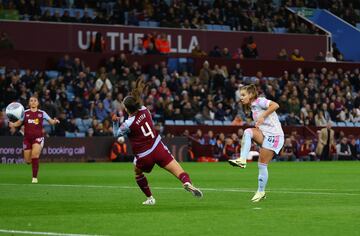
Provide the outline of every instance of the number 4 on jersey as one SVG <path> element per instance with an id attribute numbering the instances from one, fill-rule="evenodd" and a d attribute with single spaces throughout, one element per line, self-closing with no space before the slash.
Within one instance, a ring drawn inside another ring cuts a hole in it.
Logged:
<path id="1" fill-rule="evenodd" d="M 151 129 L 149 124 L 147 123 L 149 122 L 145 122 L 145 125 L 148 131 L 145 130 L 144 126 L 141 126 L 141 131 L 142 129 L 143 134 L 145 137 L 150 136 L 153 138 L 155 137 L 155 136 Z"/>

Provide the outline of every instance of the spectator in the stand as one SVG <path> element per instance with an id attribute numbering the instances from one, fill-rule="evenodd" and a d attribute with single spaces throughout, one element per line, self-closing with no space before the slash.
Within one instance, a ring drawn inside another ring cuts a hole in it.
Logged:
<path id="1" fill-rule="evenodd" d="M 185 120 L 190 120 L 194 119 L 195 115 L 195 112 L 190 102 L 186 102 L 183 108 L 182 113 Z"/>
<path id="2" fill-rule="evenodd" d="M 93 20 L 90 16 L 88 11 L 84 11 L 83 18 L 82 16 L 81 22 L 84 23 L 92 23 L 93 21 Z"/>
<path id="3" fill-rule="evenodd" d="M 209 56 L 212 57 L 221 57 L 221 52 L 220 47 L 216 45 L 216 47 L 215 45 L 212 51 L 210 51 Z"/>
<path id="4" fill-rule="evenodd" d="M 102 122 L 108 117 L 108 113 L 105 109 L 102 102 L 99 102 L 96 107 L 95 109 L 95 113 L 96 119 L 100 120 Z"/>
<path id="5" fill-rule="evenodd" d="M 299 161 L 310 161 L 312 158 L 314 161 L 315 156 L 314 147 L 311 139 L 307 138 L 302 145 L 301 145 L 298 153 Z"/>
<path id="6" fill-rule="evenodd" d="M 220 159 L 220 161 L 227 161 L 227 160 L 236 158 L 236 154 L 239 153 L 239 147 L 236 143 L 235 144 L 233 139 L 229 137 L 230 138 L 226 138 L 225 145 L 223 149 L 223 159 Z"/>
<path id="7" fill-rule="evenodd" d="M 342 141 L 336 145 L 336 149 L 337 155 L 338 160 L 350 160 L 352 159 L 352 155 L 350 147 L 348 143 L 348 141 L 346 137 L 344 137 L 340 140 Z"/>
<path id="8" fill-rule="evenodd" d="M 106 91 L 111 92 L 113 87 L 110 80 L 107 77 L 106 73 L 104 72 L 102 73 L 101 73 L 99 78 L 96 81 L 95 88 L 98 92 L 103 90 L 104 88 L 105 90 Z"/>
<path id="9" fill-rule="evenodd" d="M 194 138 L 199 144 L 204 145 L 205 143 L 205 139 L 202 133 L 201 129 L 197 129 L 196 134 L 195 133 Z"/>
<path id="10" fill-rule="evenodd" d="M 277 59 L 280 60 L 288 60 L 288 55 L 286 49 L 282 48 L 278 54 Z"/>
<path id="11" fill-rule="evenodd" d="M 101 52 L 105 50 L 105 40 L 101 33 L 99 32 L 97 32 L 95 36 L 92 39 L 90 43 L 89 50 L 89 51 L 94 52 Z"/>
<path id="12" fill-rule="evenodd" d="M 329 110 L 328 110 L 330 117 L 331 120 L 334 121 L 338 121 L 337 114 L 338 116 L 338 111 L 336 110 L 335 103 L 333 102 L 331 102 L 329 106 Z"/>
<path id="13" fill-rule="evenodd" d="M 284 145 L 280 153 L 279 158 L 280 161 L 295 161 L 296 159 L 295 152 L 295 148 L 294 148 L 290 138 L 286 138 L 285 141 Z"/>
<path id="14" fill-rule="evenodd" d="M 358 108 L 353 108 L 351 111 L 351 112 L 349 116 L 350 121 L 356 123 L 356 122 L 360 122 L 360 109 Z"/>
<path id="15" fill-rule="evenodd" d="M 210 81 L 211 81 L 213 75 L 208 61 L 206 61 L 203 63 L 203 67 L 200 70 L 199 78 L 201 82 L 201 84 L 206 85 L 208 86 Z"/>
<path id="16" fill-rule="evenodd" d="M 300 54 L 300 50 L 298 49 L 294 49 L 293 53 L 291 55 L 291 60 L 294 61 L 303 61 L 305 60 L 303 56 Z"/>
<path id="17" fill-rule="evenodd" d="M 146 50 L 146 55 L 155 55 L 159 54 L 158 50 L 157 50 L 152 42 L 151 41 L 148 45 L 148 46 Z"/>
<path id="18" fill-rule="evenodd" d="M 12 42 L 9 38 L 7 34 L 8 33 L 2 32 L 1 31 L 0 40 L 0 49 L 12 49 L 14 48 L 14 44 Z"/>
<path id="19" fill-rule="evenodd" d="M 165 33 L 160 34 L 162 35 L 158 35 L 157 39 L 155 41 L 155 46 L 158 52 L 161 54 L 165 55 L 170 53 L 170 44 Z"/>
<path id="20" fill-rule="evenodd" d="M 258 57 L 258 53 L 257 46 L 255 42 L 253 37 L 251 36 L 249 36 L 249 37 L 245 39 L 245 42 L 242 48 L 243 54 L 245 58 L 256 58 Z"/>
<path id="21" fill-rule="evenodd" d="M 300 124 L 300 120 L 299 117 L 298 117 L 293 113 L 295 112 L 290 112 L 288 116 L 286 118 L 286 124 L 289 125 L 298 125 Z"/>
<path id="22" fill-rule="evenodd" d="M 351 155 L 351 159 L 354 160 L 360 160 L 360 155 L 359 155 L 360 153 L 358 149 L 357 148 L 357 144 L 356 140 L 354 136 L 350 136 L 349 139 L 349 143 L 348 143 L 350 147 L 352 157 Z"/>
<path id="23" fill-rule="evenodd" d="M 342 54 L 338 48 L 337 47 L 336 43 L 334 41 L 332 44 L 332 53 L 335 58 L 340 61 L 341 61 L 340 59 L 342 58 Z"/>
<path id="24" fill-rule="evenodd" d="M 124 137 L 120 137 L 112 144 L 110 152 L 110 160 L 113 162 L 130 162 L 132 161 L 134 157 L 133 156 L 128 154 L 127 145 L 125 142 L 125 138 Z"/>
<path id="25" fill-rule="evenodd" d="M 229 51 L 228 48 L 224 48 L 222 52 L 222 57 L 227 59 L 231 59 L 232 57 L 232 56 Z"/>
<path id="26" fill-rule="evenodd" d="M 142 55 L 146 54 L 146 50 L 143 45 L 143 41 L 142 39 L 138 39 L 138 40 L 137 44 L 133 47 L 132 54 L 133 55 Z"/>
<path id="27" fill-rule="evenodd" d="M 322 160 L 331 160 L 332 153 L 331 149 L 335 146 L 335 142 L 334 131 L 331 127 L 332 127 L 332 122 L 328 120 L 327 127 L 321 129 L 320 133 L 319 131 L 318 143 L 316 149 L 316 154 L 321 157 L 319 158 Z"/>
<path id="28" fill-rule="evenodd" d="M 244 59 L 244 56 L 241 48 L 237 48 L 233 54 L 232 55 L 232 59 Z"/>
<path id="29" fill-rule="evenodd" d="M 327 62 L 336 62 L 337 61 L 335 57 L 334 57 L 332 52 L 330 51 L 328 51 L 326 55 L 325 60 Z"/>
<path id="30" fill-rule="evenodd" d="M 317 114 L 315 116 L 315 125 L 319 127 L 321 127 L 326 126 L 327 122 L 325 118 L 322 110 L 318 110 Z"/>
<path id="31" fill-rule="evenodd" d="M 231 124 L 231 125 L 236 126 L 240 126 L 244 125 L 244 123 L 242 119 L 240 114 L 237 114 Z"/>
<path id="32" fill-rule="evenodd" d="M 323 52 L 320 51 L 318 55 L 315 57 L 315 61 L 325 61 L 325 57 L 323 53 Z"/>
<path id="33" fill-rule="evenodd" d="M 69 70 L 72 71 L 73 66 L 73 62 L 68 54 L 65 54 L 63 58 L 60 59 L 58 65 L 58 69 L 61 73 L 65 73 Z"/>
<path id="34" fill-rule="evenodd" d="M 219 160 L 224 159 L 222 158 L 223 154 L 224 144 L 220 138 L 217 138 L 216 140 L 216 144 L 214 148 L 214 151 L 213 156 Z"/>
<path id="35" fill-rule="evenodd" d="M 214 146 L 216 145 L 216 139 L 212 130 L 209 130 L 208 132 L 208 136 L 207 134 L 205 145 L 206 144 Z"/>
<path id="36" fill-rule="evenodd" d="M 197 44 L 192 50 L 191 53 L 192 56 L 199 57 L 203 57 L 207 55 L 208 54 L 199 47 L 201 46 Z"/>

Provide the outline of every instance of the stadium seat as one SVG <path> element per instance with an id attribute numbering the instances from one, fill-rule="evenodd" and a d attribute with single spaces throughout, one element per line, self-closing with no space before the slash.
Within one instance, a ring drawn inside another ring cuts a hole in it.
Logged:
<path id="1" fill-rule="evenodd" d="M 149 21 L 148 23 L 148 27 L 152 27 L 155 28 L 160 26 L 160 23 L 156 21 Z"/>
<path id="2" fill-rule="evenodd" d="M 349 127 L 353 127 L 356 125 L 352 122 L 348 121 L 344 123 L 347 125 L 345 126 Z"/>
<path id="3" fill-rule="evenodd" d="M 139 26 L 142 27 L 149 27 L 149 25 L 148 21 L 139 21 Z"/>
<path id="4" fill-rule="evenodd" d="M 165 125 L 174 125 L 175 124 L 173 120 L 165 120 Z"/>
<path id="5" fill-rule="evenodd" d="M 75 138 L 76 136 L 76 134 L 72 132 L 67 132 L 66 130 L 65 135 L 65 137 L 70 138 Z"/>
<path id="6" fill-rule="evenodd" d="M 52 79 L 53 78 L 57 78 L 57 77 L 59 73 L 58 71 L 48 70 L 50 71 L 47 71 L 45 72 L 48 77 Z"/>
<path id="7" fill-rule="evenodd" d="M 85 137 L 86 135 L 86 133 L 84 132 L 79 132 L 75 133 L 75 136 L 78 137 Z"/>
<path id="8" fill-rule="evenodd" d="M 192 120 L 185 120 L 185 125 L 195 125 L 195 122 Z"/>
<path id="9" fill-rule="evenodd" d="M 211 120 L 205 120 L 204 123 L 206 125 L 213 125 L 213 121 Z"/>
<path id="10" fill-rule="evenodd" d="M 185 125 L 184 121 L 182 120 L 175 120 L 175 125 Z"/>
<path id="11" fill-rule="evenodd" d="M 231 121 L 225 120 L 224 122 L 223 120 L 223 125 L 228 125 L 229 126 L 233 123 Z"/>
<path id="12" fill-rule="evenodd" d="M 346 127 L 346 123 L 344 122 L 337 122 L 337 126 L 340 127 Z"/>
<path id="13" fill-rule="evenodd" d="M 223 121 L 218 120 L 214 120 L 214 125 L 223 125 Z"/>
<path id="14" fill-rule="evenodd" d="M 222 30 L 225 31 L 231 31 L 231 30 L 230 26 L 226 25 L 222 25 Z"/>

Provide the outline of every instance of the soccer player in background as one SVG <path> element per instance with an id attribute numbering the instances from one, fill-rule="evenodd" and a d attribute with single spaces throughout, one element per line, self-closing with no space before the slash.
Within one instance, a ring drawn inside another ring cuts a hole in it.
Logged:
<path id="1" fill-rule="evenodd" d="M 252 84 L 242 87 L 240 91 L 240 100 L 244 106 L 251 110 L 253 118 L 255 122 L 255 128 L 247 128 L 244 132 L 241 144 L 240 158 L 233 160 L 229 160 L 229 163 L 234 166 L 245 168 L 246 166 L 246 161 L 251 147 L 252 139 L 258 144 L 261 145 L 258 166 L 259 171 L 258 180 L 258 190 L 250 201 L 257 202 L 266 198 L 265 194 L 265 190 L 268 179 L 268 170 L 267 168 L 268 164 L 272 159 L 275 153 L 279 153 L 284 143 L 284 133 L 282 129 L 281 124 L 275 111 L 279 108 L 278 104 L 263 97 L 258 97 L 256 86 Z"/>
<path id="2" fill-rule="evenodd" d="M 39 158 L 44 144 L 43 129 L 43 119 L 46 119 L 52 126 L 61 122 L 56 118 L 52 119 L 46 112 L 39 109 L 39 102 L 37 97 L 32 96 L 29 100 L 29 109 L 25 110 L 24 115 L 24 120 L 19 120 L 15 122 L 9 122 L 9 127 L 18 127 L 24 124 L 24 137 L 23 142 L 24 156 L 25 162 L 32 165 L 32 183 L 39 183 L 37 178 L 39 167 Z"/>
<path id="3" fill-rule="evenodd" d="M 141 105 L 142 104 L 141 97 L 146 84 L 140 78 L 136 83 L 136 87 L 132 90 L 131 94 L 124 98 L 123 103 L 125 110 L 130 117 L 120 125 L 116 116 L 113 116 L 113 131 L 115 137 L 124 136 L 126 135 L 129 139 L 135 156 L 134 161 L 134 167 L 136 182 L 148 199 L 142 203 L 145 205 L 154 205 L 156 202 L 153 196 L 144 173 L 150 173 L 155 164 L 158 165 L 171 173 L 180 180 L 183 184 L 184 189 L 192 193 L 196 197 L 202 197 L 203 195 L 200 190 L 193 186 L 189 176 L 171 154 L 166 146 L 162 143 L 160 135 L 158 135 L 153 123 L 151 115 L 147 108 Z"/>

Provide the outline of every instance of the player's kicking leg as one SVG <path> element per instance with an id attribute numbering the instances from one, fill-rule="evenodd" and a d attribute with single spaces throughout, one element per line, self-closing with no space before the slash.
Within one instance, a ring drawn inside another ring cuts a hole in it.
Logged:
<path id="1" fill-rule="evenodd" d="M 183 184 L 184 189 L 189 192 L 195 197 L 199 197 L 199 198 L 203 197 L 203 194 L 200 189 L 197 188 L 193 185 L 189 176 L 183 169 L 178 162 L 174 159 L 171 162 L 164 167 L 167 170 L 179 179 Z"/>
<path id="2" fill-rule="evenodd" d="M 261 145 L 263 141 L 263 135 L 259 129 L 255 128 L 247 128 L 244 132 L 242 139 L 241 144 L 240 158 L 238 158 L 234 160 L 228 160 L 229 164 L 233 166 L 236 166 L 242 168 L 246 168 L 247 162 L 247 158 L 251 149 L 252 139 L 256 142 Z"/>

